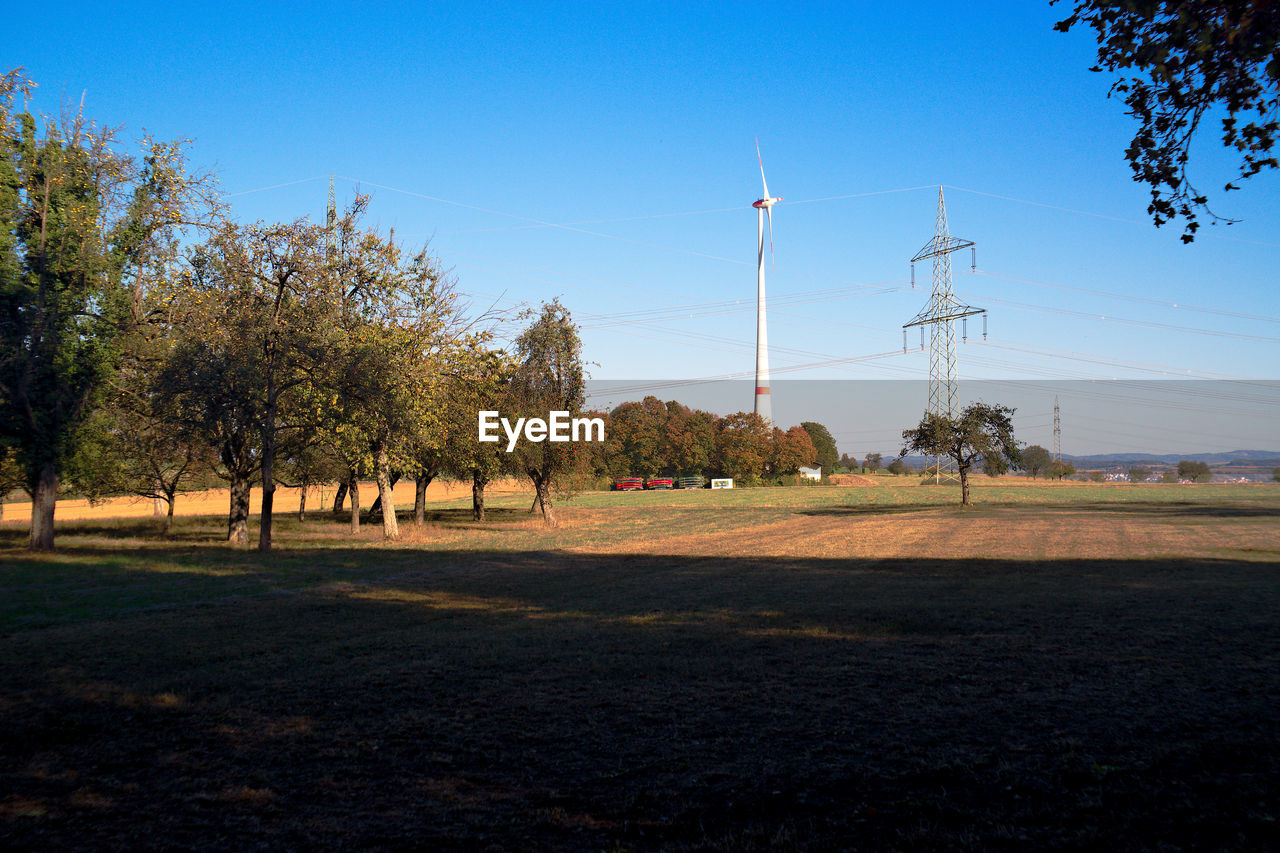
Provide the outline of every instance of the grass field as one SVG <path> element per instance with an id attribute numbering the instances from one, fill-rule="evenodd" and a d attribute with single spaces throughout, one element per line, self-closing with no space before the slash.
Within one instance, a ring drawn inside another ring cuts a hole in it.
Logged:
<path id="1" fill-rule="evenodd" d="M 1275 849 L 1280 830 L 1280 487 L 979 484 L 972 511 L 955 507 L 955 489 L 888 483 L 878 486 L 583 495 L 563 510 L 561 528 L 543 529 L 520 492 L 494 497 L 490 522 L 472 524 L 461 495 L 441 495 L 426 525 L 387 545 L 374 525 L 353 538 L 342 519 L 278 517 L 276 552 L 266 556 L 220 544 L 221 517 L 181 517 L 167 539 L 148 518 L 62 523 L 56 554 L 25 552 L 23 527 L 0 528 L 0 843 L 8 849 L 710 849 Z"/>

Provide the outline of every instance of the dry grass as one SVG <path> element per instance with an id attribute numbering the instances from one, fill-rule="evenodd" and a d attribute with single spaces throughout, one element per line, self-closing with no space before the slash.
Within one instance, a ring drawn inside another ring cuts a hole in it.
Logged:
<path id="1" fill-rule="evenodd" d="M 218 545 L 219 518 L 184 518 L 166 541 L 148 520 L 70 524 L 55 555 L 26 554 L 16 526 L 0 532 L 0 842 L 13 849 L 814 849 L 1265 849 L 1277 841 L 1275 795 L 1280 782 L 1280 489 L 1041 487 L 985 484 L 972 511 L 944 504 L 955 492 L 903 485 L 710 493 L 585 496 L 565 510 L 563 527 L 549 531 L 528 516 L 523 495 L 499 500 L 490 523 L 473 525 L 446 495 L 427 524 L 388 546 L 374 527 L 352 540 L 340 520 L 280 521 L 281 550 L 267 557 Z"/>

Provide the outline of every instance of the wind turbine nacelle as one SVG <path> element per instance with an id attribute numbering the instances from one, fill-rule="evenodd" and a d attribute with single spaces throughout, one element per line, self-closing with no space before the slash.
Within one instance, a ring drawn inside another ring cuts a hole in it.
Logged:
<path id="1" fill-rule="evenodd" d="M 776 202 L 783 200 L 782 196 L 773 198 L 767 198 L 758 200 L 753 203 L 753 207 L 760 208 L 769 208 Z"/>

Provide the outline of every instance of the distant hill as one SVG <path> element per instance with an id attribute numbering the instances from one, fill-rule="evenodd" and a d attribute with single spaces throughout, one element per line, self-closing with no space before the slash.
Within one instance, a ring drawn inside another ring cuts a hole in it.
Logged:
<path id="1" fill-rule="evenodd" d="M 1280 467 L 1280 451 L 1270 450 L 1237 450 L 1228 452 L 1197 453 L 1193 452 L 1160 454 L 1138 453 L 1121 453 L 1082 455 L 1063 454 L 1063 460 L 1071 463 L 1078 469 L 1091 469 L 1133 465 L 1155 465 L 1176 466 L 1181 460 L 1202 461 L 1213 467 L 1233 465 L 1262 468 Z M 918 469 L 932 463 L 932 458 L 910 455 L 903 458 L 910 467 Z M 885 456 L 886 462 L 893 457 Z"/>
<path id="2" fill-rule="evenodd" d="M 1099 454 L 1075 456 L 1064 454 L 1063 458 L 1079 467 L 1099 467 L 1112 466 L 1128 463 L 1148 463 L 1174 465 L 1183 460 L 1201 461 L 1213 466 L 1235 463 L 1253 466 L 1280 466 L 1280 451 L 1246 450 L 1238 450 L 1227 452 L 1192 452 L 1163 454 L 1129 453 Z"/>

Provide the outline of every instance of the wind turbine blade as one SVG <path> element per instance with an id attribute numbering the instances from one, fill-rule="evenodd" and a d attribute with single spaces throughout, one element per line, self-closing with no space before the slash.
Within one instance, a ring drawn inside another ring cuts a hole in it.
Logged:
<path id="1" fill-rule="evenodd" d="M 763 167 L 762 160 L 758 143 L 758 137 L 756 137 L 755 141 L 760 169 L 762 178 L 762 184 L 764 191 L 763 198 L 768 199 L 769 195 Z"/>
<path id="2" fill-rule="evenodd" d="M 774 256 L 772 224 L 772 215 L 771 206 L 767 208 L 767 213 L 769 226 L 770 244 L 771 266 L 776 273 L 776 262 Z"/>

